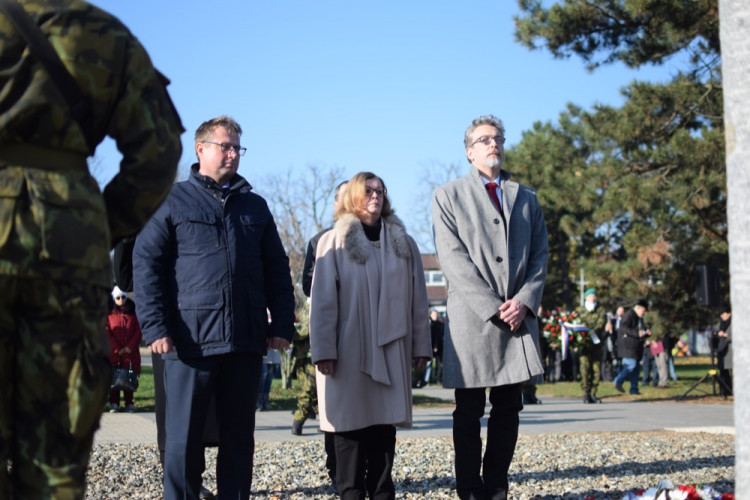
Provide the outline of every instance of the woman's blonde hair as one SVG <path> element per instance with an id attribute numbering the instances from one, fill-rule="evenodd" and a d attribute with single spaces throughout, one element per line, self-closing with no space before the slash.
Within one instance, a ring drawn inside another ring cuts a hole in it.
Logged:
<path id="1" fill-rule="evenodd" d="M 381 177 L 371 172 L 360 172 L 353 176 L 348 182 L 347 187 L 342 202 L 339 203 L 338 208 L 334 216 L 337 220 L 342 215 L 347 213 L 355 215 L 359 218 L 363 210 L 365 197 L 366 181 L 372 179 L 377 179 L 381 182 L 384 192 L 384 198 L 381 213 L 381 217 L 387 217 L 393 214 L 394 212 L 387 194 L 387 189 Z"/>

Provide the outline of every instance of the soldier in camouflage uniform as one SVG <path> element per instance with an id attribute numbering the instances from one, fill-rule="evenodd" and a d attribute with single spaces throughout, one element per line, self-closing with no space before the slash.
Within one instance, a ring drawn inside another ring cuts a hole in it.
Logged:
<path id="1" fill-rule="evenodd" d="M 105 326 L 107 292 L 112 282 L 109 250 L 116 241 L 136 233 L 170 190 L 181 151 L 181 123 L 165 89 L 165 80 L 155 71 L 145 50 L 123 24 L 106 12 L 79 0 L 24 0 L 19 3 L 49 39 L 83 94 L 91 99 L 91 113 L 82 126 L 72 116 L 60 90 L 6 15 L 0 13 L 0 164 L 0 382 L 0 498 L 32 499 L 39 498 L 72 499 L 84 497 L 86 467 L 110 383 Z M 114 138 L 123 156 L 119 174 L 106 186 L 103 196 L 85 161 L 106 134 Z M 86 138 L 83 127 L 94 132 Z"/>
<path id="2" fill-rule="evenodd" d="M 314 418 L 317 412 L 317 396 L 315 372 L 315 368 L 310 359 L 310 348 L 309 331 L 302 332 L 297 328 L 293 341 L 293 349 L 292 354 L 295 360 L 295 372 L 301 388 L 301 394 L 298 399 L 297 409 L 294 414 L 294 423 L 299 426 L 299 432 L 293 432 L 296 434 L 301 434 L 301 427 L 308 418 Z"/>
<path id="3" fill-rule="evenodd" d="M 302 331 L 298 329 L 293 340 L 293 355 L 295 359 L 295 371 L 302 390 L 294 416 L 292 434 L 301 435 L 304 422 L 309 418 L 313 418 L 317 412 L 317 396 L 315 367 L 311 362 L 309 329 Z M 302 288 L 305 295 L 309 298 L 312 283 L 315 261 L 315 255 L 318 241 L 324 233 L 332 228 L 328 227 L 314 236 L 308 242 L 302 276 Z M 338 206 L 338 201 L 345 191 L 348 180 L 338 184 L 334 191 L 334 217 Z"/>
<path id="4" fill-rule="evenodd" d="M 296 360 L 295 370 L 303 392 L 298 399 L 298 406 L 295 412 L 292 427 L 292 434 L 301 435 L 304 422 L 315 415 L 318 407 L 315 368 L 311 361 L 309 329 L 304 333 L 297 331 L 293 340 L 293 355 Z M 316 250 L 318 242 L 324 233 L 331 229 L 330 227 L 315 235 L 308 243 L 302 277 L 302 286 L 304 294 L 309 298 L 310 295 L 315 263 Z M 335 450 L 333 442 L 333 433 L 325 432 L 326 467 L 333 487 L 334 493 L 338 493 L 336 487 L 336 467 Z M 348 181 L 338 183 L 334 191 L 334 219 L 337 215 L 338 202 L 344 195 Z"/>
<path id="5" fill-rule="evenodd" d="M 584 392 L 583 403 L 599 403 L 603 402 L 596 395 L 601 378 L 602 342 L 596 344 L 592 343 L 579 349 L 579 368 L 581 376 L 581 386 Z M 610 333 L 612 328 L 603 309 L 599 308 L 597 302 L 596 289 L 590 288 L 584 292 L 584 305 L 576 310 L 576 314 L 581 323 L 589 328 L 589 332 L 593 332 L 601 339 L 605 330 Z"/>

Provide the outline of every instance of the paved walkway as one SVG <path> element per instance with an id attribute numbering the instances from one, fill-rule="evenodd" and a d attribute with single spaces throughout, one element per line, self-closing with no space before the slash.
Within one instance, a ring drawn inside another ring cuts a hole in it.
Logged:
<path id="1" fill-rule="evenodd" d="M 639 402 L 607 402 L 596 405 L 584 404 L 578 399 L 542 397 L 543 404 L 526 406 L 520 416 L 520 433 L 527 434 L 577 432 L 636 431 L 662 430 L 692 432 L 734 433 L 734 405 Z M 156 443 L 155 417 L 153 413 L 104 413 L 95 438 L 95 443 Z M 288 411 L 256 412 L 256 441 L 268 441 L 272 442 L 320 438 L 317 420 L 308 420 L 304 427 L 302 436 L 291 435 L 292 414 Z M 415 409 L 413 429 L 398 429 L 398 437 L 451 436 L 452 407 Z M 414 393 L 453 401 L 453 390 L 428 387 L 421 389 L 415 389 Z"/>

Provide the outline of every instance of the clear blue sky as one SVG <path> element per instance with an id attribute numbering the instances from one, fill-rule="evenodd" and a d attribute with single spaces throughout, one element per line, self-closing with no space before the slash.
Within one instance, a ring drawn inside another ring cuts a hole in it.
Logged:
<path id="1" fill-rule="evenodd" d="M 605 67 L 589 74 L 580 59 L 556 60 L 545 51 L 529 51 L 513 41 L 515 2 L 510 0 L 386 0 L 363 2 L 348 0 L 249 0 L 209 2 L 192 0 L 93 0 L 95 4 L 118 16 L 144 44 L 154 63 L 172 82 L 169 89 L 187 131 L 183 136 L 183 168 L 195 161 L 192 138 L 199 123 L 224 113 L 234 117 L 243 127 L 242 143 L 249 151 L 241 160 L 240 171 L 263 194 L 262 176 L 292 167 L 302 175 L 307 164 L 343 168 L 347 178 L 361 170 L 371 170 L 385 179 L 394 207 L 409 227 L 417 222 L 409 216 L 418 202 L 412 197 L 421 172 L 436 162 L 466 164 L 462 143 L 463 131 L 474 117 L 492 113 L 504 120 L 508 148 L 518 142 L 535 121 L 555 121 L 569 101 L 588 108 L 597 102 L 618 105 L 623 101 L 618 90 L 634 79 L 663 81 L 677 69 L 670 66 L 633 71 L 620 66 Z M 110 141 L 97 150 L 100 183 L 116 174 L 120 156 Z"/>

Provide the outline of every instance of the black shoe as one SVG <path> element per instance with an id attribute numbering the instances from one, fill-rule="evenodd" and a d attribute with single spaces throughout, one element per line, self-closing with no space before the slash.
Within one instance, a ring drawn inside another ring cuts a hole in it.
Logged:
<path id="1" fill-rule="evenodd" d="M 336 475 L 335 471 L 328 470 L 328 475 L 331 482 L 331 484 L 332 490 L 335 495 L 339 495 L 336 483 Z"/>
<path id="2" fill-rule="evenodd" d="M 216 498 L 214 494 L 204 486 L 202 484 L 201 486 L 199 496 L 199 500 L 213 500 Z"/>
<path id="3" fill-rule="evenodd" d="M 583 403 L 586 404 L 593 403 L 592 398 L 591 400 L 591 395 L 587 392 L 585 394 L 583 398 Z"/>
<path id="4" fill-rule="evenodd" d="M 591 393 L 593 394 L 590 394 L 590 401 L 588 402 L 595 404 L 601 404 L 602 402 L 602 400 L 600 398 L 596 397 L 595 393 Z"/>
<path id="5" fill-rule="evenodd" d="M 291 432 L 294 435 L 302 435 L 302 429 L 304 422 L 303 420 L 298 420 L 294 419 L 292 427 Z"/>
<path id="6" fill-rule="evenodd" d="M 625 391 L 622 385 L 616 384 L 615 387 L 616 390 L 621 393 L 624 393 Z"/>

